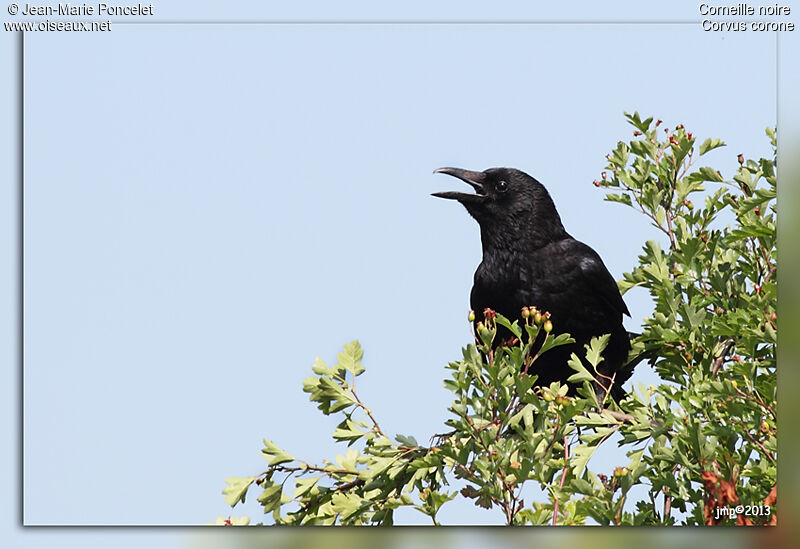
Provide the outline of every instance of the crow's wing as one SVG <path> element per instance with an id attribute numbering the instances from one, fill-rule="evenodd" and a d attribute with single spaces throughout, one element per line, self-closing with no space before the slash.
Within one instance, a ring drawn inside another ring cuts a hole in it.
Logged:
<path id="1" fill-rule="evenodd" d="M 606 267 L 598 254 L 590 247 L 578 241 L 573 240 L 575 249 L 583 252 L 580 262 L 580 270 L 587 284 L 590 285 L 596 291 L 599 298 L 610 307 L 621 314 L 630 315 L 629 311 L 620 293 L 617 283 Z"/>
<path id="2" fill-rule="evenodd" d="M 631 316 L 620 293 L 616 282 L 597 253 L 587 245 L 571 238 L 566 238 L 543 248 L 534 260 L 537 264 L 539 290 L 543 296 L 548 296 L 555 302 L 560 302 L 562 307 L 580 309 L 587 306 L 592 302 L 602 306 L 613 316 L 625 314 Z"/>

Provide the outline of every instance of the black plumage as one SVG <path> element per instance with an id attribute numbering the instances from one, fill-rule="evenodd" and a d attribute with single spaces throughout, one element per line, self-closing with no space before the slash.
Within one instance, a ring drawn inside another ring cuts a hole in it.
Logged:
<path id="1" fill-rule="evenodd" d="M 563 383 L 575 372 L 566 364 L 573 351 L 585 361 L 585 345 L 594 336 L 610 334 L 610 339 L 598 369 L 599 373 L 613 380 L 612 396 L 617 399 L 625 395 L 620 386 L 631 376 L 633 365 L 627 363 L 630 346 L 629 336 L 622 323 L 622 316 L 629 313 L 614 279 L 597 253 L 587 245 L 574 239 L 565 230 L 551 197 L 543 185 L 523 171 L 507 168 L 494 168 L 479 172 L 453 168 L 443 168 L 435 171 L 456 177 L 472 186 L 476 193 L 440 192 L 433 196 L 459 201 L 479 224 L 483 252 L 482 260 L 475 273 L 470 302 L 479 320 L 485 308 L 490 308 L 511 320 L 520 319 L 522 306 L 534 306 L 550 313 L 555 333 L 569 333 L 576 342 L 544 352 L 532 367 L 540 385 L 548 385 L 555 380 Z M 611 382 L 601 377 L 602 386 L 594 385 L 601 401 Z"/>

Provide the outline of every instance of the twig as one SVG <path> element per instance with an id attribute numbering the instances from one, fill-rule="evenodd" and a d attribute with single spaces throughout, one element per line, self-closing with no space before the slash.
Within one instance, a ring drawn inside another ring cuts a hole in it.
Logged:
<path id="1" fill-rule="evenodd" d="M 365 484 L 365 480 L 361 479 L 355 479 L 355 480 L 339 486 L 334 491 L 346 491 L 357 486 Z"/>
<path id="2" fill-rule="evenodd" d="M 526 373 L 531 364 L 532 365 L 538 358 L 539 358 L 541 350 L 547 342 L 548 339 L 550 335 L 549 333 L 545 333 L 545 337 L 539 349 L 535 354 L 530 361 L 530 365 L 526 366 Z"/>
<path id="3" fill-rule="evenodd" d="M 692 155 L 694 151 L 693 147 L 691 151 L 690 149 L 689 157 L 689 161 L 684 167 L 681 173 L 678 177 L 678 179 L 683 179 L 686 174 L 691 167 L 694 163 L 694 160 L 692 159 Z"/>
<path id="4" fill-rule="evenodd" d="M 635 423 L 635 417 L 629 414 L 620 413 L 606 408 L 601 408 L 601 414 L 608 415 L 615 419 L 624 423 Z"/>
<path id="5" fill-rule="evenodd" d="M 712 375 L 717 375 L 728 354 L 735 343 L 734 338 L 729 338 L 726 342 L 720 354 L 714 361 L 712 365 L 711 371 Z"/>
<path id="6" fill-rule="evenodd" d="M 379 426 L 377 422 L 371 413 L 371 410 L 364 405 L 360 400 L 353 387 L 350 392 L 351 392 L 358 406 L 362 408 L 372 422 L 375 430 L 378 434 L 386 438 L 388 438 L 382 431 Z"/>
<path id="7" fill-rule="evenodd" d="M 767 274 L 762 282 L 762 285 L 767 283 L 775 272 L 776 272 L 776 266 L 772 265 L 769 270 Z"/>
<path id="8" fill-rule="evenodd" d="M 775 412 L 772 406 L 766 404 L 758 395 L 757 391 L 753 394 L 749 394 L 745 393 L 740 389 L 738 387 L 734 387 L 735 392 L 747 400 L 754 402 L 760 406 L 765 410 L 769 412 L 773 419 L 777 419 Z"/>
<path id="9" fill-rule="evenodd" d="M 557 418 L 556 423 L 554 430 L 554 435 L 550 442 L 545 450 L 542 455 L 542 459 L 546 458 L 549 454 L 550 451 L 554 444 L 557 437 L 557 434 L 560 427 L 560 418 Z"/>
<path id="10" fill-rule="evenodd" d="M 481 432 L 491 424 L 488 424 L 479 430 L 474 424 L 469 416 L 465 412 L 462 416 L 466 421 L 473 431 L 476 437 L 474 437 L 487 453 L 490 454 L 491 452 L 487 445 L 485 444 L 480 435 Z"/>
<path id="11" fill-rule="evenodd" d="M 559 488 L 562 489 L 563 487 L 568 468 L 569 468 L 569 447 L 567 439 L 567 436 L 564 436 L 564 453 L 565 465 L 562 471 L 561 480 L 560 478 Z M 558 510 L 559 504 L 559 500 L 557 495 L 554 502 L 553 519 L 552 525 L 554 526 L 557 525 Z"/>
<path id="12" fill-rule="evenodd" d="M 670 240 L 670 247 L 673 252 L 677 249 L 671 221 L 672 216 L 669 209 L 665 209 L 665 215 L 667 223 L 668 231 L 667 229 L 667 234 Z"/>
<path id="13" fill-rule="evenodd" d="M 601 408 L 600 412 L 613 418 L 624 423 L 636 423 L 636 418 L 632 415 L 618 412 L 605 408 Z M 649 420 L 651 426 L 657 428 L 662 428 L 664 425 L 653 419 Z"/>
<path id="14" fill-rule="evenodd" d="M 273 469 L 281 472 L 291 473 L 309 471 L 319 472 L 328 474 L 358 475 L 358 471 L 343 469 L 329 469 L 304 463 L 300 466 L 294 467 L 289 467 L 282 465 L 277 465 L 273 467 Z M 266 472 L 261 474 L 264 475 L 268 473 Z"/>
<path id="15" fill-rule="evenodd" d="M 671 511 L 672 495 L 668 493 L 669 488 L 665 486 L 663 490 L 664 496 L 664 505 L 662 517 L 663 522 L 667 523 L 666 522 L 667 517 L 671 516 Z M 680 466 L 676 465 L 672 470 L 673 476 L 677 475 L 678 471 L 680 470 Z"/>
<path id="16" fill-rule="evenodd" d="M 760 448 L 764 455 L 774 466 L 775 460 L 770 453 L 766 449 L 761 442 L 756 439 L 750 434 L 746 425 L 742 422 L 734 422 L 732 423 L 737 423 L 742 429 L 742 431 L 749 440 Z"/>

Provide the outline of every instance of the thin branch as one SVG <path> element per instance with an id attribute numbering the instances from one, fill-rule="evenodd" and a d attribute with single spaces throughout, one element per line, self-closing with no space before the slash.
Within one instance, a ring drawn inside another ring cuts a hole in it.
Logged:
<path id="1" fill-rule="evenodd" d="M 526 366 L 526 373 L 528 369 L 538 358 L 539 358 L 541 350 L 547 342 L 548 338 L 551 337 L 549 333 L 545 332 L 545 337 L 543 341 L 541 346 L 539 347 L 539 351 L 533 356 L 530 362 L 530 365 Z"/>
<path id="2" fill-rule="evenodd" d="M 712 365 L 711 371 L 712 375 L 717 375 L 725 360 L 732 347 L 734 346 L 735 342 L 733 338 L 729 338 L 726 342 L 720 354 L 714 361 Z"/>
<path id="3" fill-rule="evenodd" d="M 545 450 L 542 455 L 542 459 L 546 458 L 549 454 L 549 453 L 553 446 L 557 438 L 558 431 L 560 427 L 560 418 L 561 417 L 557 418 L 553 437 Z"/>
<path id="4" fill-rule="evenodd" d="M 635 418 L 633 415 L 617 412 L 606 408 L 602 408 L 601 413 L 612 417 L 613 418 L 624 423 L 635 423 Z"/>
<path id="5" fill-rule="evenodd" d="M 735 422 L 733 423 L 738 423 L 746 437 L 754 444 L 757 445 L 762 452 L 765 457 L 774 465 L 775 461 L 770 452 L 768 452 L 761 442 L 756 439 L 750 434 L 748 429 L 746 425 L 742 422 Z"/>
<path id="6" fill-rule="evenodd" d="M 738 387 L 734 387 L 735 392 L 747 400 L 754 402 L 760 406 L 765 410 L 769 412 L 773 419 L 777 419 L 775 412 L 772 406 L 766 404 L 756 392 L 755 395 L 753 393 L 749 394 L 745 393 L 740 389 Z"/>
<path id="7" fill-rule="evenodd" d="M 673 252 L 677 249 L 676 244 L 675 237 L 673 231 L 672 223 L 671 222 L 672 216 L 669 209 L 665 209 L 665 215 L 667 223 L 667 234 L 670 240 L 670 247 Z"/>
<path id="8" fill-rule="evenodd" d="M 776 266 L 772 265 L 769 270 L 767 274 L 762 282 L 762 285 L 767 283 L 776 271 Z"/>
<path id="9" fill-rule="evenodd" d="M 357 486 L 365 484 L 365 480 L 361 479 L 355 479 L 355 480 L 339 486 L 334 491 L 346 491 Z"/>
<path id="10" fill-rule="evenodd" d="M 644 206 L 639 199 L 640 197 L 635 190 L 623 182 L 621 182 L 623 187 L 633 195 L 640 210 L 644 215 L 651 219 L 655 227 L 659 229 L 669 237 L 671 245 L 671 251 L 676 249 L 674 233 L 672 233 L 671 226 L 666 228 L 660 224 L 654 214 L 646 210 Z M 669 223 L 669 212 L 666 210 L 666 216 Z"/>
<path id="11" fill-rule="evenodd" d="M 689 158 L 689 162 L 685 164 L 685 165 L 681 173 L 678 177 L 678 179 L 683 179 L 687 173 L 688 171 L 694 163 L 694 159 L 692 159 L 692 154 L 693 156 L 694 149 L 692 148 L 689 153 L 688 160 Z"/>
<path id="12" fill-rule="evenodd" d="M 665 493 L 664 496 L 664 506 L 662 519 L 665 523 L 668 516 L 669 517 L 671 513 L 671 508 L 672 496 Z"/>
<path id="13" fill-rule="evenodd" d="M 622 413 L 611 410 L 607 408 L 602 408 L 600 411 L 601 414 L 607 415 L 623 423 L 635 423 L 636 419 L 633 415 Z M 651 426 L 657 428 L 662 428 L 664 425 L 653 419 L 649 420 Z"/>
<path id="14" fill-rule="evenodd" d="M 382 431 L 379 426 L 377 422 L 371 413 L 371 410 L 364 405 L 359 398 L 355 392 L 354 388 L 351 388 L 351 392 L 358 406 L 367 414 L 369 418 L 372 422 L 375 430 L 378 434 L 386 438 L 388 438 Z"/>
<path id="15" fill-rule="evenodd" d="M 567 436 L 564 436 L 564 454 L 565 464 L 562 473 L 559 485 L 559 488 L 562 489 L 564 484 L 565 479 L 569 466 L 569 447 L 567 439 Z M 559 500 L 557 495 L 554 504 L 552 526 L 557 525 L 558 510 L 559 504 Z"/>
<path id="16" fill-rule="evenodd" d="M 475 434 L 476 436 L 474 437 L 480 445 L 487 453 L 488 456 L 491 452 L 487 445 L 485 444 L 479 433 L 492 424 L 488 424 L 479 430 L 474 424 L 469 416 L 466 413 L 461 416 L 464 418 Z"/>
<path id="17" fill-rule="evenodd" d="M 294 467 L 289 467 L 282 465 L 273 466 L 273 470 L 289 473 L 309 471 L 319 472 L 328 474 L 329 476 L 333 474 L 353 475 L 358 476 L 358 471 L 343 469 L 329 469 L 304 463 L 300 466 Z M 264 475 L 268 473 L 266 472 L 261 474 Z"/>

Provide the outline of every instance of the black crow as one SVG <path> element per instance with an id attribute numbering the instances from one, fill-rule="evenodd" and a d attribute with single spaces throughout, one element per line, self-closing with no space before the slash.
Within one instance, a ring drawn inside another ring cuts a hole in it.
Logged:
<path id="1" fill-rule="evenodd" d="M 554 333 L 570 333 L 576 343 L 554 348 L 542 354 L 531 368 L 538 377 L 537 384 L 545 386 L 556 380 L 564 383 L 575 372 L 566 364 L 572 352 L 585 361 L 585 346 L 593 336 L 611 334 L 598 369 L 602 386 L 594 384 L 598 399 L 602 402 L 613 378 L 611 396 L 618 400 L 625 394 L 620 385 L 631 376 L 633 364 L 626 364 L 630 348 L 629 336 L 622 323 L 622 314 L 630 315 L 614 279 L 597 253 L 587 245 L 574 239 L 566 232 L 550 195 L 541 183 L 522 171 L 508 168 L 494 168 L 479 172 L 453 168 L 442 168 L 435 171 L 456 177 L 472 186 L 476 193 L 438 192 L 432 196 L 458 200 L 479 224 L 483 252 L 482 260 L 475 273 L 470 302 L 478 323 L 487 307 L 513 321 L 520 318 L 522 307 L 531 306 L 550 313 Z M 499 332 L 495 342 L 502 342 L 503 338 Z"/>

